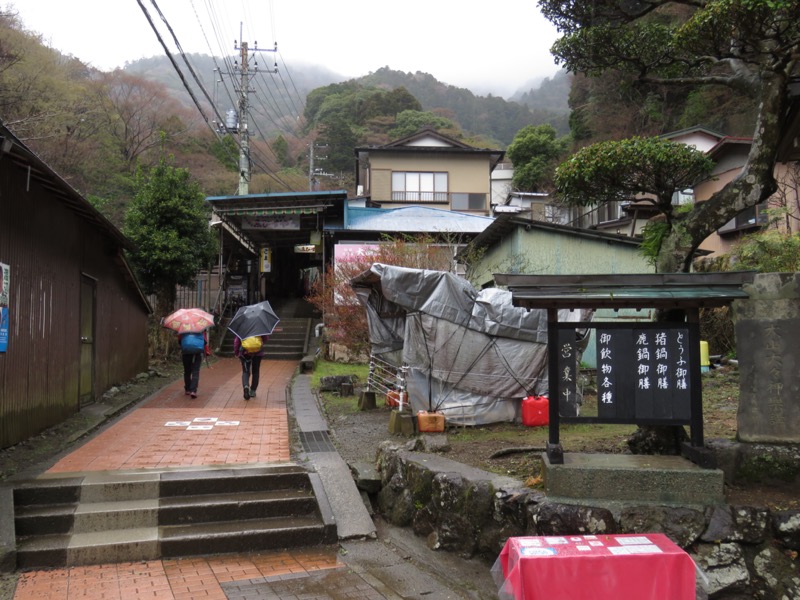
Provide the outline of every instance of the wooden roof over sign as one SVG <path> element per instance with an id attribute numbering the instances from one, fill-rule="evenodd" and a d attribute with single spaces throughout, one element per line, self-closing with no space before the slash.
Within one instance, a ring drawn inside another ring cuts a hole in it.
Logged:
<path id="1" fill-rule="evenodd" d="M 749 297 L 742 286 L 753 281 L 755 272 L 723 272 L 717 273 L 620 274 L 602 275 L 538 275 L 494 274 L 494 280 L 498 285 L 507 286 L 512 293 L 512 301 L 515 306 L 530 308 L 706 308 L 725 306 L 737 299 L 745 299 Z"/>

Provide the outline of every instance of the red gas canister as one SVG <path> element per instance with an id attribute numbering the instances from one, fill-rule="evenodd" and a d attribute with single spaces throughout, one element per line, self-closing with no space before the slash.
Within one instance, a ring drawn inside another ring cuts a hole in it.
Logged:
<path id="1" fill-rule="evenodd" d="M 419 411 L 417 416 L 418 430 L 421 432 L 443 432 L 445 428 L 445 416 L 439 413 L 423 411 Z"/>
<path id="2" fill-rule="evenodd" d="M 389 407 L 396 408 L 399 406 L 400 392 L 395 390 L 387 390 L 385 405 Z"/>
<path id="3" fill-rule="evenodd" d="M 549 421 L 549 399 L 544 396 L 528 396 L 522 400 L 522 421 L 525 426 L 539 426 L 548 425 Z"/>

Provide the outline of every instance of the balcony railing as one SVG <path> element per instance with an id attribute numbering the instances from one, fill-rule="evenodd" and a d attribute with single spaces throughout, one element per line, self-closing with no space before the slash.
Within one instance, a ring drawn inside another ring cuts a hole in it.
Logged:
<path id="1" fill-rule="evenodd" d="M 570 207 L 571 219 L 565 224 L 580 228 L 591 228 L 608 221 L 612 221 L 622 216 L 622 203 L 613 201 L 597 205 L 590 209 L 582 208 Z"/>
<path id="2" fill-rule="evenodd" d="M 451 210 L 464 211 L 483 211 L 487 210 L 487 200 L 488 194 L 482 193 L 446 192 L 394 191 L 391 194 L 391 201 L 398 202 L 428 204 L 449 204 Z"/>
<path id="3" fill-rule="evenodd" d="M 411 191 L 393 191 L 391 195 L 392 201 L 401 202 L 439 203 L 449 203 L 449 194 L 446 192 L 433 192 Z"/>

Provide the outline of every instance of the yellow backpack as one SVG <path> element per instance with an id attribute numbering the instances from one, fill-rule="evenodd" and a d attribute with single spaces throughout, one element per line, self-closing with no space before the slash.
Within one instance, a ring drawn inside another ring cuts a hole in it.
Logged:
<path id="1" fill-rule="evenodd" d="M 254 336 L 243 339 L 241 344 L 242 348 L 246 353 L 251 354 L 256 354 L 261 351 L 262 345 L 262 340 L 260 336 Z"/>

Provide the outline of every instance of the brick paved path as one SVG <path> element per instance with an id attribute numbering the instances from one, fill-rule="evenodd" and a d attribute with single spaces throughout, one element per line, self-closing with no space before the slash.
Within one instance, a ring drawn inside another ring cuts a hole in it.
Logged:
<path id="1" fill-rule="evenodd" d="M 201 371 L 198 397 L 194 400 L 184 394 L 182 379 L 169 384 L 111 426 L 53 465 L 48 473 L 282 462 L 290 461 L 290 447 L 286 401 L 286 389 L 297 366 L 295 361 L 263 361 L 258 396 L 245 402 L 242 396 L 240 362 L 235 359 L 220 359 L 208 368 L 205 364 Z M 246 555 L 230 555 L 90 566 L 25 572 L 20 575 L 14 600 L 44 599 L 53 600 L 128 600 L 142 598 L 170 600 L 175 599 L 277 598 L 268 586 L 280 584 L 287 577 L 299 584 L 301 579 L 316 571 L 340 566 L 335 549 L 327 547 Z M 354 598 L 384 597 L 350 595 Z"/>

